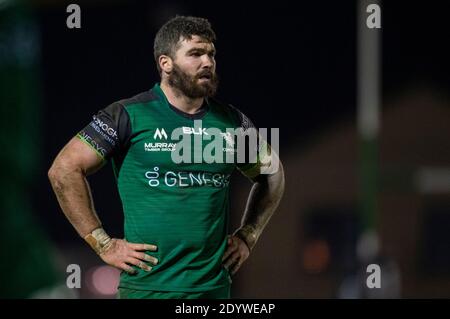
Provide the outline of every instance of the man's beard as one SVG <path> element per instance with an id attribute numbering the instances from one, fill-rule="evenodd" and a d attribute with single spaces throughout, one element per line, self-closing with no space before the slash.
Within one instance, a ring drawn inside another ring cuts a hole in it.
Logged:
<path id="1" fill-rule="evenodd" d="M 194 76 L 192 76 L 184 72 L 174 63 L 172 71 L 168 77 L 168 81 L 169 85 L 179 90 L 186 96 L 193 99 L 198 98 L 211 97 L 215 95 L 219 83 L 218 79 L 217 74 L 209 70 L 205 70 Z M 201 76 L 209 76 L 210 80 L 202 83 L 197 83 Z"/>

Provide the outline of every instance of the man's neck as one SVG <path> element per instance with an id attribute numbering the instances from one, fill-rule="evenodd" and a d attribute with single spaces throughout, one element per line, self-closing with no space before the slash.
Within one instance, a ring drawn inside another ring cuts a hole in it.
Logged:
<path id="1" fill-rule="evenodd" d="M 190 114 L 195 114 L 201 107 L 205 98 L 197 98 L 193 99 L 186 96 L 181 92 L 177 89 L 169 85 L 166 81 L 162 81 L 160 87 L 164 93 L 170 104 L 183 112 Z"/>

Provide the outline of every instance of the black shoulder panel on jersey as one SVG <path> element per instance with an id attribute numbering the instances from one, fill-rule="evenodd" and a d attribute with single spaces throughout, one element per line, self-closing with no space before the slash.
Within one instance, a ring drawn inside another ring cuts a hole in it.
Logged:
<path id="1" fill-rule="evenodd" d="M 210 97 L 212 98 L 208 98 L 210 104 L 210 102 L 214 103 L 221 111 L 228 114 L 229 115 L 231 115 L 232 119 L 237 127 L 241 127 L 243 116 L 243 115 L 237 108 L 230 104 L 225 102 L 221 101 L 214 97 L 215 98 Z"/>
<path id="2" fill-rule="evenodd" d="M 215 104 L 225 108 L 230 108 L 230 104 L 227 103 L 217 99 L 216 97 L 208 97 L 208 102 L 213 102 Z"/>
<path id="3" fill-rule="evenodd" d="M 131 137 L 131 126 L 128 114 L 121 103 L 116 102 L 111 104 L 94 115 L 91 122 L 79 132 L 77 136 L 92 147 L 102 158 L 107 159 L 127 148 Z"/>
<path id="4" fill-rule="evenodd" d="M 151 102 L 151 101 L 159 99 L 159 98 L 152 90 L 148 90 L 148 91 L 143 92 L 136 95 L 132 97 L 127 99 L 123 99 L 117 102 L 123 105 L 125 107 L 129 105 L 141 103 Z"/>
<path id="5" fill-rule="evenodd" d="M 245 131 L 250 128 L 256 128 L 252 121 L 243 113 L 238 109 L 232 105 L 230 104 L 229 106 L 233 111 L 237 119 L 238 125 L 238 127 L 240 127 Z"/>

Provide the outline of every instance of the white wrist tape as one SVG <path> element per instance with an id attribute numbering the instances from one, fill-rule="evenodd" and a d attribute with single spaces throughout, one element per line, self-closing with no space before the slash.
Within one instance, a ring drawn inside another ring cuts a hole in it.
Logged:
<path id="1" fill-rule="evenodd" d="M 112 240 L 109 235 L 105 232 L 103 228 L 97 228 L 89 234 L 84 237 L 86 241 L 94 250 L 99 255 L 105 252 L 111 245 L 112 244 Z"/>

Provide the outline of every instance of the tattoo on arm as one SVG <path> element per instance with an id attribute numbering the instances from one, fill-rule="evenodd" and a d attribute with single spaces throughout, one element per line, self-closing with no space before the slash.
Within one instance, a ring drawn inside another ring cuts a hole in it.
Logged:
<path id="1" fill-rule="evenodd" d="M 284 171 L 280 162 L 279 170 L 275 173 L 270 175 L 259 175 L 256 179 L 248 198 L 245 212 L 242 219 L 241 226 L 235 233 L 235 235 L 242 239 L 248 246 L 250 250 L 254 247 L 262 232 L 265 227 L 278 206 L 284 191 Z"/>

